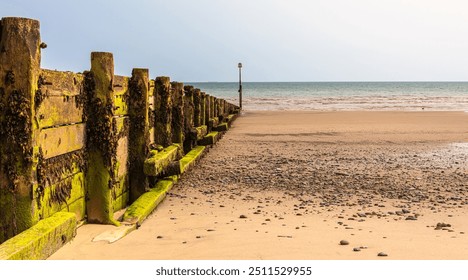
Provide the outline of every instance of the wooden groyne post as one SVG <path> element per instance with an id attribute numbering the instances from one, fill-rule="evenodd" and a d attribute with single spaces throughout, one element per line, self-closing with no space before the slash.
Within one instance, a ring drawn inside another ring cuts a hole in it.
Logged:
<path id="1" fill-rule="evenodd" d="M 117 148 L 117 125 L 114 117 L 114 65 L 112 53 L 98 52 L 91 53 L 91 71 L 87 73 L 85 82 L 86 86 L 88 102 L 87 111 L 88 120 L 87 125 L 87 131 L 88 171 L 86 175 L 88 200 L 87 205 L 88 222 L 118 224 L 113 218 L 111 190 L 113 189 L 116 178 Z"/>
<path id="2" fill-rule="evenodd" d="M 105 52 L 91 52 L 91 69 L 82 73 L 40 69 L 41 49 L 46 46 L 40 39 L 39 21 L 22 18 L 1 18 L 0 23 L 0 259 L 45 258 L 73 237 L 78 221 L 120 225 L 113 213 L 127 207 L 124 217 L 125 223 L 139 223 L 155 208 L 180 174 L 188 170 L 207 149 L 219 139 L 234 117 L 225 115 L 234 106 L 206 94 L 199 89 L 177 82 L 170 82 L 169 76 L 149 80 L 149 69 L 133 68 L 131 77 L 115 75 L 113 54 Z"/>
<path id="3" fill-rule="evenodd" d="M 30 227 L 38 221 L 38 213 L 35 207 L 33 198 L 39 194 L 34 191 L 39 191 L 35 175 L 37 167 L 39 152 L 37 141 L 39 134 L 37 121 L 35 119 L 35 97 L 38 86 L 41 56 L 40 47 L 41 41 L 38 21 L 24 18 L 3 18 L 0 23 L 0 108 L 0 166 L 0 242 Z"/>

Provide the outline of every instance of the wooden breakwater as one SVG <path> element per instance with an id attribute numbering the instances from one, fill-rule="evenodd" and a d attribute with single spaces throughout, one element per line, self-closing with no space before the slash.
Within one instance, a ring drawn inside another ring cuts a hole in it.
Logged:
<path id="1" fill-rule="evenodd" d="M 113 217 L 114 212 L 126 207 L 141 196 L 162 178 L 181 173 L 182 166 L 179 160 L 197 146 L 213 144 L 239 112 L 238 107 L 223 100 L 209 95 L 192 86 L 170 81 L 168 77 L 149 78 L 148 69 L 133 69 L 131 77 L 115 75 L 112 53 L 92 52 L 90 70 L 83 73 L 55 71 L 40 68 L 41 48 L 45 47 L 40 38 L 39 21 L 22 18 L 1 18 L 0 25 L 0 244 L 57 213 L 72 213 L 75 220 L 95 223 L 118 224 Z M 63 234 L 58 243 L 67 242 L 71 237 Z"/>

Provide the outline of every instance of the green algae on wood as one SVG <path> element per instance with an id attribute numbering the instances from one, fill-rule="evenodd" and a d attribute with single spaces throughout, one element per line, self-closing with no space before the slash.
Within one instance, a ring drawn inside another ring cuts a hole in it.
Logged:
<path id="1" fill-rule="evenodd" d="M 88 171 L 86 175 L 87 195 L 89 199 L 87 203 L 87 213 L 89 222 L 109 224 L 118 224 L 113 217 L 113 205 L 111 191 L 115 184 L 116 179 L 116 171 L 118 138 L 117 125 L 114 115 L 113 92 L 113 86 L 114 70 L 113 57 L 112 53 L 94 52 L 91 55 L 91 71 L 86 74 L 85 83 L 85 89 L 87 93 L 87 99 L 86 114 L 88 118 L 86 128 L 88 157 L 89 161 L 88 166 Z"/>
<path id="2" fill-rule="evenodd" d="M 169 166 L 171 162 L 176 160 L 181 157 L 181 148 L 179 144 L 174 144 L 157 153 L 149 158 L 144 162 L 144 173 L 149 176 L 158 176 L 164 173 L 165 169 Z"/>
<path id="3" fill-rule="evenodd" d="M 150 138 L 149 121 L 149 70 L 136 68 L 132 70 L 132 76 L 129 85 L 130 90 L 128 103 L 129 105 L 130 131 L 129 136 L 129 178 L 130 200 L 134 201 L 148 189 L 148 182 L 143 170 L 144 163 L 149 149 Z"/>
<path id="4" fill-rule="evenodd" d="M 142 195 L 134 202 L 129 206 L 124 214 L 123 219 L 124 223 L 127 223 L 140 225 L 146 217 L 154 211 L 159 204 L 165 197 L 167 193 L 172 187 L 174 183 L 174 179 L 168 178 L 158 181 L 154 188 L 152 188 L 147 192 Z"/>
<path id="5" fill-rule="evenodd" d="M 40 63 L 41 55 L 39 46 L 41 41 L 39 30 L 39 22 L 35 20 L 10 17 L 12 18 L 2 18 L 0 28 L 0 47 L 1 51 L 0 60 L 0 108 L 4 108 L 0 112 L 0 204 L 1 208 L 0 223 L 0 243 L 35 224 L 37 220 L 33 214 L 35 209 L 31 196 L 37 160 L 37 139 L 38 125 L 34 118 L 35 114 L 35 97 L 38 86 L 40 71 Z"/>
<path id="6" fill-rule="evenodd" d="M 170 86 L 170 81 L 169 77 L 157 77 L 155 81 L 155 112 L 154 110 L 155 118 L 155 143 L 161 145 L 165 147 L 172 144 L 172 131 L 171 127 L 172 117 L 172 102 Z"/>
<path id="7" fill-rule="evenodd" d="M 195 128 L 197 133 L 197 140 L 200 140 L 204 138 L 208 131 L 208 129 L 206 125 L 203 125 Z"/>
<path id="8" fill-rule="evenodd" d="M 185 120 L 184 115 L 184 101 L 183 97 L 184 91 L 183 89 L 184 85 L 178 82 L 172 82 L 171 87 L 173 103 L 172 112 L 172 122 L 171 126 L 172 130 L 172 143 L 178 143 L 182 144 L 185 138 L 184 131 L 185 124 L 184 123 Z"/>
<path id="9" fill-rule="evenodd" d="M 183 173 L 185 172 L 196 163 L 197 159 L 199 159 L 204 152 L 206 147 L 204 146 L 197 146 L 188 153 L 180 160 L 181 172 Z"/>
<path id="10" fill-rule="evenodd" d="M 229 127 L 228 123 L 224 122 L 218 125 L 218 126 L 213 128 L 214 131 L 218 131 L 221 132 L 226 131 L 230 128 Z"/>
<path id="11" fill-rule="evenodd" d="M 218 140 L 221 134 L 218 132 L 215 131 L 208 133 L 204 138 L 198 141 L 199 145 L 208 146 L 206 145 L 211 145 L 215 144 Z"/>
<path id="12" fill-rule="evenodd" d="M 59 212 L 48 218 L 40 221 L 38 223 L 0 245 L 0 260 L 36 260 L 45 259 L 51 255 L 75 236 L 77 222 L 75 213 Z"/>

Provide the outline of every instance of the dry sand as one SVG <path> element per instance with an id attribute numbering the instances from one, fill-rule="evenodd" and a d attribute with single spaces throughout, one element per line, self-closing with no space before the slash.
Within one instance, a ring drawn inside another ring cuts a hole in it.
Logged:
<path id="1" fill-rule="evenodd" d="M 245 112 L 226 135 L 191 171 L 184 175 L 165 200 L 137 231 L 114 243 L 92 242 L 93 237 L 113 227 L 100 225 L 86 225 L 78 229 L 76 238 L 53 255 L 50 259 L 306 259 L 323 260 L 348 259 L 468 259 L 468 114 L 461 112 Z M 341 240 L 347 241 L 350 245 L 339 245 Z M 381 251 L 389 256 L 377 257 Z"/>

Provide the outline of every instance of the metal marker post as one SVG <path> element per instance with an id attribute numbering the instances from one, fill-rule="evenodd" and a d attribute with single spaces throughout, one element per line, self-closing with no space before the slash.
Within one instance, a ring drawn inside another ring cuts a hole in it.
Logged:
<path id="1" fill-rule="evenodd" d="M 238 89 L 239 95 L 239 106 L 242 111 L 242 88 L 241 73 L 242 63 L 238 63 L 239 73 L 239 91 Z"/>

